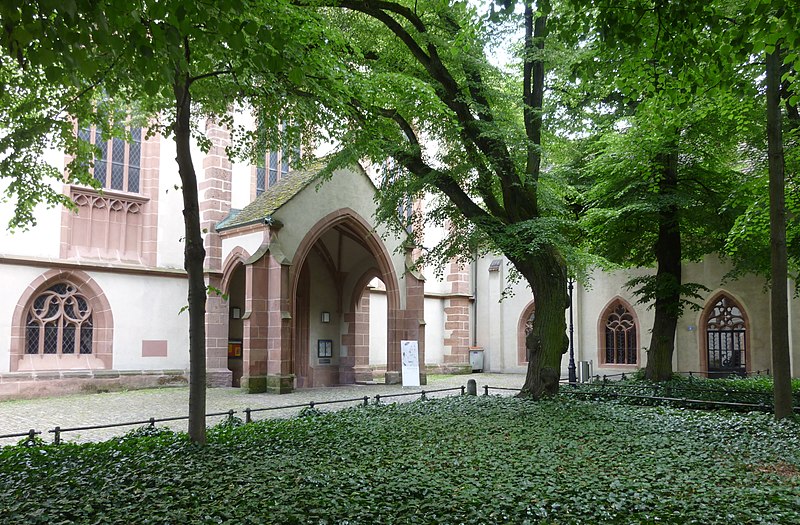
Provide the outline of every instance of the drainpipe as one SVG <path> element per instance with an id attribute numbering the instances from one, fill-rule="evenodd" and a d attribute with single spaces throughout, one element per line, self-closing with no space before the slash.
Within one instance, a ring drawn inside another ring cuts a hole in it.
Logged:
<path id="1" fill-rule="evenodd" d="M 471 346 L 476 347 L 477 345 L 477 306 L 478 302 L 477 287 L 477 271 L 478 253 L 476 249 L 472 264 L 472 289 L 473 287 L 472 295 L 473 299 L 472 304 L 472 324 L 471 328 L 472 334 L 472 341 Z"/>

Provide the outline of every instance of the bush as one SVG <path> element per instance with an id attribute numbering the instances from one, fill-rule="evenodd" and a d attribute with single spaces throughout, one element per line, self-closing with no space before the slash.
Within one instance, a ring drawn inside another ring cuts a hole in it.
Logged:
<path id="1" fill-rule="evenodd" d="M 458 396 L 419 402 L 350 408 L 313 417 L 261 421 L 210 433 L 206 447 L 193 446 L 182 434 L 161 434 L 91 444 L 36 447 L 11 446 L 0 450 L 0 523 L 121 523 L 406 524 L 482 524 L 741 523 L 800 523 L 800 424 L 774 421 L 768 414 L 729 414 L 658 407 L 635 407 L 562 398 L 537 403 L 514 398 Z"/>
<path id="2" fill-rule="evenodd" d="M 670 381 L 660 382 L 651 382 L 643 379 L 642 374 L 636 374 L 619 381 L 599 381 L 579 385 L 578 389 L 579 395 L 615 401 L 624 404 L 653 406 L 658 405 L 681 406 L 700 408 L 717 409 L 721 408 L 740 411 L 760 410 L 771 411 L 773 400 L 773 379 L 768 376 L 739 377 L 710 379 L 702 377 L 692 376 L 688 377 L 675 375 Z M 800 407 L 800 379 L 793 379 L 792 384 L 793 406 Z M 650 399 L 655 398 L 669 398 L 668 400 Z"/>

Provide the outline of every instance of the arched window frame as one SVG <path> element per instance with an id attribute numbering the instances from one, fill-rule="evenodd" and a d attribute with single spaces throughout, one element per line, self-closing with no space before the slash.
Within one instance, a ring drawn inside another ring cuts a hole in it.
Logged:
<path id="1" fill-rule="evenodd" d="M 700 349 L 700 365 L 702 371 L 709 375 L 709 365 L 708 324 L 712 317 L 715 316 L 717 306 L 721 301 L 726 300 L 733 304 L 740 311 L 744 333 L 744 374 L 750 373 L 751 368 L 750 335 L 751 331 L 750 326 L 749 317 L 743 303 L 725 290 L 714 293 L 706 304 L 702 312 L 700 320 L 698 334 L 700 341 L 698 346 Z"/>
<path id="2" fill-rule="evenodd" d="M 526 337 L 530 331 L 533 320 L 535 316 L 535 301 L 530 301 L 523 310 L 519 319 L 517 332 L 518 338 L 518 365 L 526 365 L 528 361 L 526 345 Z"/>
<path id="3" fill-rule="evenodd" d="M 603 366 L 637 368 L 641 366 L 640 346 L 640 324 L 635 310 L 630 303 L 618 296 L 617 296 L 606 305 L 598 319 L 598 327 L 597 331 L 598 337 L 598 362 Z M 610 315 L 617 315 L 615 311 L 622 307 L 626 314 L 630 316 L 634 332 L 630 347 L 626 346 L 625 354 L 626 356 L 625 362 L 621 363 L 613 361 L 610 362 L 607 358 L 607 332 Z M 632 363 L 627 362 L 631 351 L 632 351 L 636 361 Z"/>
<path id="4" fill-rule="evenodd" d="M 44 273 L 30 283 L 17 302 L 12 319 L 12 335 L 9 355 L 10 359 L 9 368 L 10 372 L 23 371 L 73 369 L 111 369 L 113 365 L 113 318 L 110 305 L 103 291 L 94 279 L 85 272 L 78 270 L 53 269 Z M 54 285 L 60 283 L 69 283 L 87 301 L 92 313 L 92 343 L 91 353 L 61 354 L 30 354 L 26 353 L 26 328 L 29 312 L 35 300 Z"/>
<path id="5" fill-rule="evenodd" d="M 25 348 L 26 355 L 62 354 L 91 354 L 93 350 L 93 320 L 91 304 L 76 286 L 66 280 L 54 284 L 39 293 L 27 310 Z"/>

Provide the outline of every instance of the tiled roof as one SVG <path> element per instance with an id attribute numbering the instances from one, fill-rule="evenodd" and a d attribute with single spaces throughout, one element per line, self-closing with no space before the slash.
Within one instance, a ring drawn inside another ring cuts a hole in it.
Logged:
<path id="1" fill-rule="evenodd" d="M 227 217 L 217 224 L 215 230 L 220 231 L 225 230 L 262 221 L 270 216 L 304 189 L 320 175 L 323 165 L 318 163 L 305 170 L 292 171 L 279 180 L 276 184 L 268 189 L 247 206 L 237 213 L 233 209 Z"/>

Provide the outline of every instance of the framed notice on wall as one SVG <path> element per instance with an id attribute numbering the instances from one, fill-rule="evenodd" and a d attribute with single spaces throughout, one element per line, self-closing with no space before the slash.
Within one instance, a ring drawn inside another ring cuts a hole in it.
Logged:
<path id="1" fill-rule="evenodd" d="M 242 358 L 242 341 L 228 341 L 228 358 Z"/>
<path id="2" fill-rule="evenodd" d="M 320 339 L 318 342 L 318 358 L 328 358 L 332 357 L 333 340 L 324 340 Z"/>

